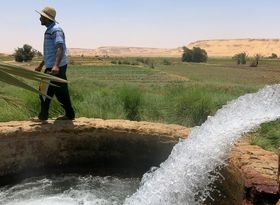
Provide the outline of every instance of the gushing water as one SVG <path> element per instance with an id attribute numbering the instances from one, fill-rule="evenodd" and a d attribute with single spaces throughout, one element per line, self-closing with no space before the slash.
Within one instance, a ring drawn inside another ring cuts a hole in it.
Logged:
<path id="1" fill-rule="evenodd" d="M 233 144 L 242 134 L 247 132 L 264 122 L 275 120 L 280 116 L 280 85 L 268 86 L 256 93 L 242 96 L 226 105 L 216 113 L 215 117 L 209 117 L 206 122 L 199 127 L 193 128 L 188 138 L 179 142 L 173 149 L 168 159 L 161 164 L 159 168 L 151 172 L 145 174 L 142 179 L 140 189 L 129 198 L 125 199 L 125 205 L 187 205 L 191 205 L 202 204 L 204 200 L 208 197 L 211 190 L 211 185 L 218 177 L 218 168 L 223 166 L 230 148 Z"/>

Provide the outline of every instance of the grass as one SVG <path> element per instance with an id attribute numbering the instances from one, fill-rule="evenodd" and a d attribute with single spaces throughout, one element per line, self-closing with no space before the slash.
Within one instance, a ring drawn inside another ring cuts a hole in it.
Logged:
<path id="1" fill-rule="evenodd" d="M 120 100 L 127 119 L 136 121 L 140 121 L 141 119 L 140 108 L 141 106 L 142 94 L 139 88 L 140 87 L 130 86 L 126 86 L 122 88 L 119 93 L 119 98 Z"/>
<path id="2" fill-rule="evenodd" d="M 279 82 L 279 79 L 276 77 L 279 75 L 280 69 L 277 69 L 272 66 L 260 66 L 255 68 L 251 68 L 247 66 L 238 66 L 234 64 L 229 65 L 227 64 L 201 64 L 186 63 L 182 64 L 175 65 L 170 68 L 170 66 L 160 66 L 160 70 L 170 73 L 181 76 L 185 76 L 189 78 L 193 81 L 197 83 L 208 84 L 219 84 L 223 86 L 227 85 L 228 86 L 245 86 L 247 85 L 261 87 L 266 84 L 271 84 Z"/>
<path id="3" fill-rule="evenodd" d="M 189 63 L 181 63 L 179 58 L 125 58 L 71 57 L 68 69 L 68 74 L 70 93 L 77 117 L 87 117 L 109 119 L 122 119 L 139 120 L 155 122 L 180 124 L 189 127 L 199 125 L 205 121 L 208 115 L 214 115 L 216 111 L 229 101 L 249 92 L 254 92 L 265 85 L 277 83 L 280 70 L 279 65 L 279 60 L 261 60 L 258 67 L 252 68 L 247 65 L 243 66 L 237 65 L 231 58 L 215 59 L 209 59 L 208 63 L 199 64 Z M 38 96 L 27 91 L 0 83 L 0 90 L 15 101 L 16 107 L 0 99 L 0 121 L 21 120 L 26 120 L 37 115 L 40 109 Z M 280 122 L 269 123 L 251 135 L 252 143 L 260 145 L 269 150 L 276 150 L 280 137 L 277 130 Z M 64 112 L 57 103 L 51 102 L 50 117 L 56 117 Z M 112 61 L 121 62 L 121 64 L 111 64 Z M 34 82 L 32 86 L 39 86 Z M 32 66 L 37 64 L 33 61 Z M 152 61 L 153 67 L 150 66 Z"/>
<path id="4" fill-rule="evenodd" d="M 123 90 L 131 95 L 126 97 L 127 102 L 129 97 L 136 98 L 141 95 L 141 103 L 136 104 L 139 114 L 138 119 L 149 121 L 154 121 L 181 124 L 187 126 L 191 126 L 199 124 L 204 120 L 206 115 L 214 114 L 216 110 L 228 101 L 233 99 L 247 92 L 252 92 L 257 89 L 253 86 L 238 86 L 217 84 L 203 84 L 193 81 L 178 79 L 178 76 L 173 74 L 172 75 L 159 69 L 151 69 L 144 67 L 113 65 L 104 65 L 100 66 L 70 66 L 68 75 L 71 82 L 70 85 L 74 102 L 78 100 L 78 104 L 74 103 L 75 108 L 78 116 L 110 118 L 126 118 L 131 119 L 127 114 L 127 109 L 128 105 L 123 105 L 125 100 L 121 98 Z M 201 112 L 195 113 L 196 108 L 204 103 L 205 108 Z M 189 107 L 187 112 L 183 115 L 180 109 L 187 105 Z M 133 96 L 136 92 L 137 96 Z M 202 120 L 198 119 L 202 116 Z M 81 93 L 81 87 L 83 88 Z"/>
<path id="5" fill-rule="evenodd" d="M 263 123 L 258 130 L 250 135 L 250 140 L 251 144 L 260 146 L 261 147 L 264 149 L 271 151 L 277 151 L 277 150 L 280 146 L 280 120 L 276 120 L 276 121 L 268 123 Z"/>

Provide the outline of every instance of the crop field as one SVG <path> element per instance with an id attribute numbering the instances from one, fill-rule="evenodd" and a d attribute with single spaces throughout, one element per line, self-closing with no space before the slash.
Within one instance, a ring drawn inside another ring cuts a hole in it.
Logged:
<path id="1" fill-rule="evenodd" d="M 154 69 L 150 69 L 146 67 L 137 66 L 121 65 L 111 65 L 95 66 L 91 66 L 85 65 L 87 66 L 70 66 L 69 70 L 69 74 L 76 80 L 87 78 L 92 80 L 111 81 L 129 82 L 150 83 L 162 83 L 180 81 L 184 81 L 189 80 L 185 77 L 183 77 L 169 73 Z"/>
<path id="2" fill-rule="evenodd" d="M 70 94 L 77 117 L 85 117 L 109 119 L 124 119 L 179 124 L 190 127 L 203 123 L 209 115 L 214 115 L 218 109 L 229 101 L 249 92 L 254 92 L 268 84 L 280 83 L 280 60 L 262 59 L 257 67 L 249 67 L 249 65 L 237 65 L 235 61 L 229 58 L 209 59 L 207 63 L 182 63 L 179 58 L 129 58 L 69 57 L 68 75 Z M 21 120 L 27 120 L 38 115 L 39 109 L 39 100 L 37 95 L 21 89 L 0 82 L 0 91 L 8 100 L 0 100 L 0 121 Z M 275 150 L 280 144 L 277 128 L 280 123 L 276 122 L 268 124 L 252 135 L 252 143 L 258 144 L 268 149 Z M 64 113 L 56 101 L 51 104 L 50 117 L 54 118 Z M 31 62 L 22 65 L 33 70 L 40 59 L 36 59 Z M 10 62 L 11 58 L 0 56 L 0 60 Z M 38 87 L 37 83 L 27 82 L 34 87 Z M 274 146 L 270 145 L 272 135 Z M 267 136 L 267 140 L 260 136 Z M 268 135 L 268 131 L 273 133 Z"/>

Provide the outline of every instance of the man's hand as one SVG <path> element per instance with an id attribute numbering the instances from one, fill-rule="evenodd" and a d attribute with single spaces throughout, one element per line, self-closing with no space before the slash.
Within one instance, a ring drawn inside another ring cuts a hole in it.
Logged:
<path id="1" fill-rule="evenodd" d="M 59 72 L 59 67 L 55 65 L 54 65 L 50 73 L 52 75 L 57 75 Z"/>

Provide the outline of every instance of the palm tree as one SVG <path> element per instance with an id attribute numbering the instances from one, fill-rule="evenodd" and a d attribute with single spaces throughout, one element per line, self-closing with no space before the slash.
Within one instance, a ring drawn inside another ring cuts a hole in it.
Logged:
<path id="1" fill-rule="evenodd" d="M 23 88 L 30 91 L 34 92 L 47 97 L 48 98 L 52 98 L 42 93 L 37 89 L 34 88 L 26 83 L 22 81 L 15 77 L 22 77 L 30 80 L 37 81 L 39 82 L 44 81 L 51 85 L 56 86 L 58 86 L 51 83 L 49 82 L 52 81 L 64 83 L 69 83 L 66 80 L 47 74 L 30 70 L 27 69 L 22 67 L 3 63 L 0 63 L 0 81 L 1 81 L 8 84 Z M 8 98 L 2 94 L 4 93 L 0 93 L 0 99 L 6 99 Z"/>

